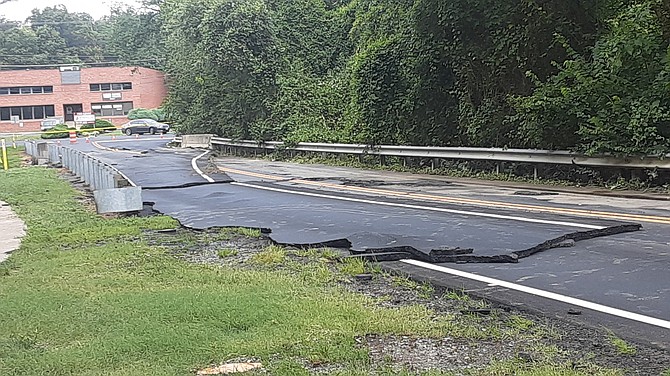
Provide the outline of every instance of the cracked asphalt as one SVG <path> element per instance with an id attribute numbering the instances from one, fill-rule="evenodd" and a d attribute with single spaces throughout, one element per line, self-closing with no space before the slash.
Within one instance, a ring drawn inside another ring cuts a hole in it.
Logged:
<path id="1" fill-rule="evenodd" d="M 573 246 L 550 249 L 514 263 L 449 263 L 444 266 L 610 307 L 614 309 L 670 322 L 670 206 L 668 202 L 513 189 L 497 186 L 454 182 L 447 178 L 314 165 L 305 165 L 225 157 L 200 160 L 197 166 L 216 181 L 209 184 L 191 168 L 191 160 L 203 151 L 166 148 L 168 140 L 156 137 L 130 138 L 122 137 L 113 143 L 107 140 L 96 145 L 79 142 L 76 147 L 114 165 L 143 189 L 143 200 L 153 203 L 155 210 L 174 217 L 187 227 L 245 226 L 270 229 L 273 241 L 286 244 L 318 244 L 329 240 L 348 239 L 353 249 L 410 246 L 423 252 L 446 247 L 472 248 L 477 255 L 495 255 L 526 249 L 565 234 L 632 223 L 642 224 L 642 230 L 578 241 Z M 603 325 L 624 336 L 670 349 L 670 329 L 534 295 L 398 262 L 390 262 L 386 266 L 453 288 L 461 288 L 499 302 L 598 326 Z"/>

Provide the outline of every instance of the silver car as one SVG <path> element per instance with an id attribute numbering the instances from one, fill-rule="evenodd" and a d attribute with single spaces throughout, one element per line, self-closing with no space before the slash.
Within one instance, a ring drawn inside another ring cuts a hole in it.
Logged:
<path id="1" fill-rule="evenodd" d="M 154 134 L 160 133 L 164 134 L 168 132 L 170 128 L 169 124 L 161 123 L 152 119 L 135 119 L 123 124 L 121 128 L 123 133 L 127 135 L 138 134 L 143 134 L 148 133 L 153 135 Z"/>

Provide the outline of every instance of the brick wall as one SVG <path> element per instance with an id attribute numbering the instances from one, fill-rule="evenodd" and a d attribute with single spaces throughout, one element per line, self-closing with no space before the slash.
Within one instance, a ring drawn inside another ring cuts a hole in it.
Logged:
<path id="1" fill-rule="evenodd" d="M 167 94 L 164 74 L 159 71 L 147 68 L 137 67 L 92 67 L 81 69 L 81 84 L 75 85 L 61 85 L 60 69 L 45 69 L 0 71 L 0 87 L 31 86 L 53 86 L 53 94 L 0 95 L 0 107 L 50 105 L 55 105 L 55 116 L 64 117 L 64 104 L 81 104 L 84 112 L 92 112 L 91 103 L 133 102 L 133 108 L 155 108 L 160 106 Z M 41 120 L 25 120 L 22 127 L 9 121 L 0 121 L 0 132 L 16 132 L 39 131 Z M 121 83 L 132 82 L 132 90 L 118 90 L 99 92 L 91 92 L 89 84 L 100 83 Z M 99 117 L 110 121 L 116 125 L 120 125 L 127 121 L 126 116 L 117 116 L 111 117 L 103 116 Z M 111 101 L 103 100 L 102 95 L 110 92 L 121 93 L 122 99 Z"/>

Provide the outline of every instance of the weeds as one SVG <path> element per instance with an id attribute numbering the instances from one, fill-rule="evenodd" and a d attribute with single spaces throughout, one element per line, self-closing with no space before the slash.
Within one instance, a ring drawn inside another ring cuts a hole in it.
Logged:
<path id="1" fill-rule="evenodd" d="M 260 229 L 253 228 L 237 227 L 225 227 L 220 229 L 217 235 L 218 239 L 223 240 L 228 240 L 232 238 L 237 235 L 238 236 L 242 236 L 250 238 L 258 238 L 262 236 L 262 233 Z"/>
<path id="2" fill-rule="evenodd" d="M 267 247 L 261 252 L 254 255 L 250 258 L 250 262 L 254 264 L 265 265 L 276 265 L 285 263 L 287 254 L 285 249 L 282 246 L 272 245 Z"/>
<path id="3" fill-rule="evenodd" d="M 343 258 L 339 264 L 338 263 L 338 268 L 339 272 L 345 275 L 349 276 L 353 276 L 365 273 L 365 261 L 360 258 L 356 257 Z"/>
<path id="4" fill-rule="evenodd" d="M 637 353 L 637 349 L 633 345 L 618 337 L 612 332 L 609 332 L 609 341 L 612 346 L 614 346 L 618 353 L 624 355 L 634 355 Z"/>
<path id="5" fill-rule="evenodd" d="M 507 321 L 507 325 L 511 328 L 520 331 L 526 331 L 533 327 L 535 324 L 533 321 L 518 315 L 511 315 Z"/>
<path id="6" fill-rule="evenodd" d="M 443 296 L 443 298 L 450 300 L 465 302 L 469 302 L 471 299 L 469 295 L 465 294 L 465 291 L 447 290 Z"/>
<path id="7" fill-rule="evenodd" d="M 229 248 L 225 248 L 218 251 L 217 254 L 221 259 L 226 258 L 236 256 L 238 255 L 238 251 L 234 249 Z"/>

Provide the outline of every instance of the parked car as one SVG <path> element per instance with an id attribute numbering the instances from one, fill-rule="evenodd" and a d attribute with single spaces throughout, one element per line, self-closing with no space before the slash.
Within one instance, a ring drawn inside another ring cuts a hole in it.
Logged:
<path id="1" fill-rule="evenodd" d="M 170 127 L 168 124 L 162 123 L 152 119 L 135 119 L 123 124 L 121 128 L 123 133 L 127 135 L 148 133 L 151 134 L 161 133 L 165 134 L 169 131 Z"/>
<path id="2" fill-rule="evenodd" d="M 48 131 L 52 129 L 57 125 L 59 124 L 63 124 L 64 122 L 63 118 L 59 118 L 53 117 L 55 118 L 47 118 L 41 121 L 41 130 L 44 131 Z"/>

